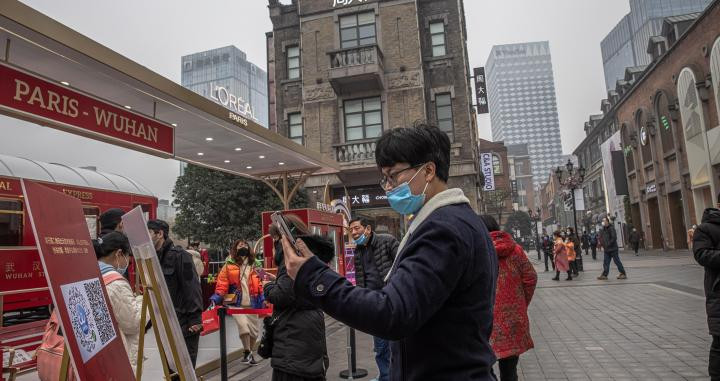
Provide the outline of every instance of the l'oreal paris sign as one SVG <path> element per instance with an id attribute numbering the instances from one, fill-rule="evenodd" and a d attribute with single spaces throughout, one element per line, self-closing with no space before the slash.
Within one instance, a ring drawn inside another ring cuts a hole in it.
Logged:
<path id="1" fill-rule="evenodd" d="M 224 87 L 216 85 L 212 82 L 209 84 L 210 88 L 210 98 L 220 104 L 227 108 L 240 114 L 245 117 L 256 120 L 252 106 L 241 97 L 239 97 L 231 93 Z"/>
<path id="2" fill-rule="evenodd" d="M 369 0 L 333 0 L 333 8 L 337 7 L 338 6 L 346 6 L 350 5 L 354 3 L 364 3 L 368 1 Z"/>

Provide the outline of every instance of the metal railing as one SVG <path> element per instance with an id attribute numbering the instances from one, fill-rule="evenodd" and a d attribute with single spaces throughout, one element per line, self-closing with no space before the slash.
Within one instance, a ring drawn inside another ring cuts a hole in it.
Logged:
<path id="1" fill-rule="evenodd" d="M 365 141 L 349 142 L 343 144 L 335 145 L 336 160 L 340 163 L 354 163 L 374 160 L 375 156 L 376 140 L 363 140 Z"/>
<path id="2" fill-rule="evenodd" d="M 372 64 L 382 64 L 383 55 L 381 51 L 377 45 L 368 45 L 370 46 L 365 46 L 349 48 L 333 51 L 328 53 L 330 57 L 330 65 L 332 69 L 361 65 Z"/>

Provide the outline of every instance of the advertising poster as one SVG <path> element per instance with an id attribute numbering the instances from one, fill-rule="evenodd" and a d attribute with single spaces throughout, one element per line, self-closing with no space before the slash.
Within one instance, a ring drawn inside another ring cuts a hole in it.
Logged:
<path id="1" fill-rule="evenodd" d="M 81 202 L 73 197 L 28 180 L 22 180 L 22 187 L 30 219 L 53 302 L 57 312 L 75 373 L 79 380 L 134 380 L 135 378 L 118 329 L 101 275 L 84 216 Z"/>

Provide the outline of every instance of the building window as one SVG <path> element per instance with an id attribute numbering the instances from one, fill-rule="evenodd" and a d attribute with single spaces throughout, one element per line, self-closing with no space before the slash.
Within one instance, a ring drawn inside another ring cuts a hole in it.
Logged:
<path id="1" fill-rule="evenodd" d="M 287 59 L 288 79 L 295 79 L 300 78 L 300 57 L 299 46 L 292 46 L 288 47 L 286 51 Z"/>
<path id="2" fill-rule="evenodd" d="M 23 205 L 21 201 L 15 200 L 0 199 L 0 246 L 21 246 L 22 241 Z"/>
<path id="3" fill-rule="evenodd" d="M 435 99 L 436 107 L 436 114 L 438 126 L 439 129 L 446 132 L 451 142 L 454 142 L 453 123 L 452 106 L 452 102 L 451 95 L 449 93 L 436 95 Z"/>
<path id="4" fill-rule="evenodd" d="M 300 145 L 304 145 L 304 134 L 301 113 L 293 113 L 288 115 L 288 122 L 289 126 L 288 133 L 288 137 L 293 141 Z"/>
<path id="5" fill-rule="evenodd" d="M 369 12 L 354 14 L 340 17 L 340 28 L 341 48 L 349 48 L 376 43 L 375 12 Z"/>
<path id="6" fill-rule="evenodd" d="M 430 23 L 430 28 L 432 51 L 432 56 L 435 57 L 442 56 L 446 55 L 446 44 L 444 22 L 442 21 L 439 21 Z"/>
<path id="7" fill-rule="evenodd" d="M 382 110 L 380 97 L 373 97 L 361 99 L 350 100 L 344 101 L 344 116 L 346 137 L 346 141 L 376 138 L 380 136 L 382 132 Z"/>
<path id="8" fill-rule="evenodd" d="M 498 155 L 493 154 L 492 160 L 493 172 L 495 174 L 502 174 L 502 168 L 500 159 Z"/>

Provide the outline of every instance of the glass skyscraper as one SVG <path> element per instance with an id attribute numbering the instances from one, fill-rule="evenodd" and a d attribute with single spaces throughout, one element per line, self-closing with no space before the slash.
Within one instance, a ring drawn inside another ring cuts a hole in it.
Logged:
<path id="1" fill-rule="evenodd" d="M 647 51 L 649 38 L 660 34 L 664 17 L 680 15 L 703 11 L 712 0 L 630 0 L 630 11 L 610 32 L 601 42 L 601 50 L 607 91 L 614 89 L 617 80 L 623 78 L 626 67 L 642 66 L 651 63 L 651 58 Z"/>
<path id="2" fill-rule="evenodd" d="M 181 57 L 182 70 L 181 81 L 183 86 L 220 104 L 235 112 L 255 121 L 264 127 L 268 128 L 268 105 L 267 76 L 266 72 L 256 65 L 248 61 L 245 53 L 234 46 L 228 46 L 188 55 Z"/>
<path id="3" fill-rule="evenodd" d="M 491 118 L 493 141 L 503 141 L 506 145 L 517 144 L 527 144 L 531 161 L 534 184 L 539 184 L 545 180 L 552 169 L 561 164 L 562 151 L 553 72 L 549 42 L 535 42 L 493 46 L 486 64 L 486 72 L 488 88 L 489 108 Z"/>

